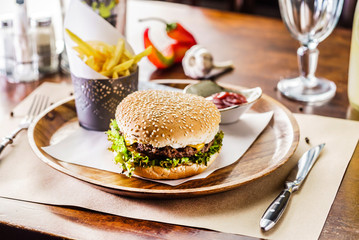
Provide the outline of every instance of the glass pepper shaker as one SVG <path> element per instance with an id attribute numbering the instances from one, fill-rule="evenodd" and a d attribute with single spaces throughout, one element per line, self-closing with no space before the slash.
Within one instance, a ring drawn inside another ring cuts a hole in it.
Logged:
<path id="1" fill-rule="evenodd" d="M 5 76 L 10 77 L 12 73 L 14 63 L 13 40 L 12 31 L 13 31 L 12 27 L 13 21 L 12 23 L 12 19 L 4 19 L 0 21 L 0 74 Z"/>
<path id="2" fill-rule="evenodd" d="M 32 35 L 35 43 L 36 53 L 38 58 L 38 62 L 39 72 L 43 74 L 49 74 L 54 73 L 58 71 L 59 61 L 59 57 L 56 51 L 56 40 L 51 17 L 44 17 L 46 18 L 32 19 L 31 18 Z"/>

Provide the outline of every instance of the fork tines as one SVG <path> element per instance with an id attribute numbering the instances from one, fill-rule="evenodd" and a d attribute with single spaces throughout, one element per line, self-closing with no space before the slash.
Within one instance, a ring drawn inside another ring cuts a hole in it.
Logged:
<path id="1" fill-rule="evenodd" d="M 27 116 L 31 117 L 30 116 L 34 117 L 36 116 L 48 106 L 49 98 L 48 96 L 42 95 L 35 95 L 28 112 L 27 115 Z"/>

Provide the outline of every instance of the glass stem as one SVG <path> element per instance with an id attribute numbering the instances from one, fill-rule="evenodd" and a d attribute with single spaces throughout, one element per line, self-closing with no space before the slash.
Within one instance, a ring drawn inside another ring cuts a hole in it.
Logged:
<path id="1" fill-rule="evenodd" d="M 307 46 L 303 45 L 297 49 L 297 54 L 299 67 L 300 75 L 304 83 L 307 88 L 312 88 L 316 86 L 317 84 L 315 73 L 317 66 L 318 60 L 319 50 L 316 48 L 317 44 L 308 44 Z"/>

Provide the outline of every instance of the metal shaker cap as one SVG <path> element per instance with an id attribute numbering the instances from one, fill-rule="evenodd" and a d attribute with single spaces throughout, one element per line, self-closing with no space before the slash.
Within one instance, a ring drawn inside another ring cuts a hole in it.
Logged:
<path id="1" fill-rule="evenodd" d="M 51 25 L 52 24 L 52 20 L 51 17 L 44 17 L 42 18 L 31 18 L 31 26 L 36 27 L 46 27 Z"/>
<path id="2" fill-rule="evenodd" d="M 3 19 L 1 20 L 0 21 L 0 28 L 11 28 L 13 25 L 13 20 L 11 19 Z"/>

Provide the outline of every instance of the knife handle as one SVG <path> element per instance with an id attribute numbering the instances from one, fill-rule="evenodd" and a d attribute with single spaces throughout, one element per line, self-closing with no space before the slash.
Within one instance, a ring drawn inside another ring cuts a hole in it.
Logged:
<path id="1" fill-rule="evenodd" d="M 292 192 L 291 189 L 284 189 L 278 196 L 270 205 L 263 215 L 260 222 L 260 226 L 262 230 L 267 231 L 269 230 L 275 225 L 282 215 L 289 201 Z"/>

